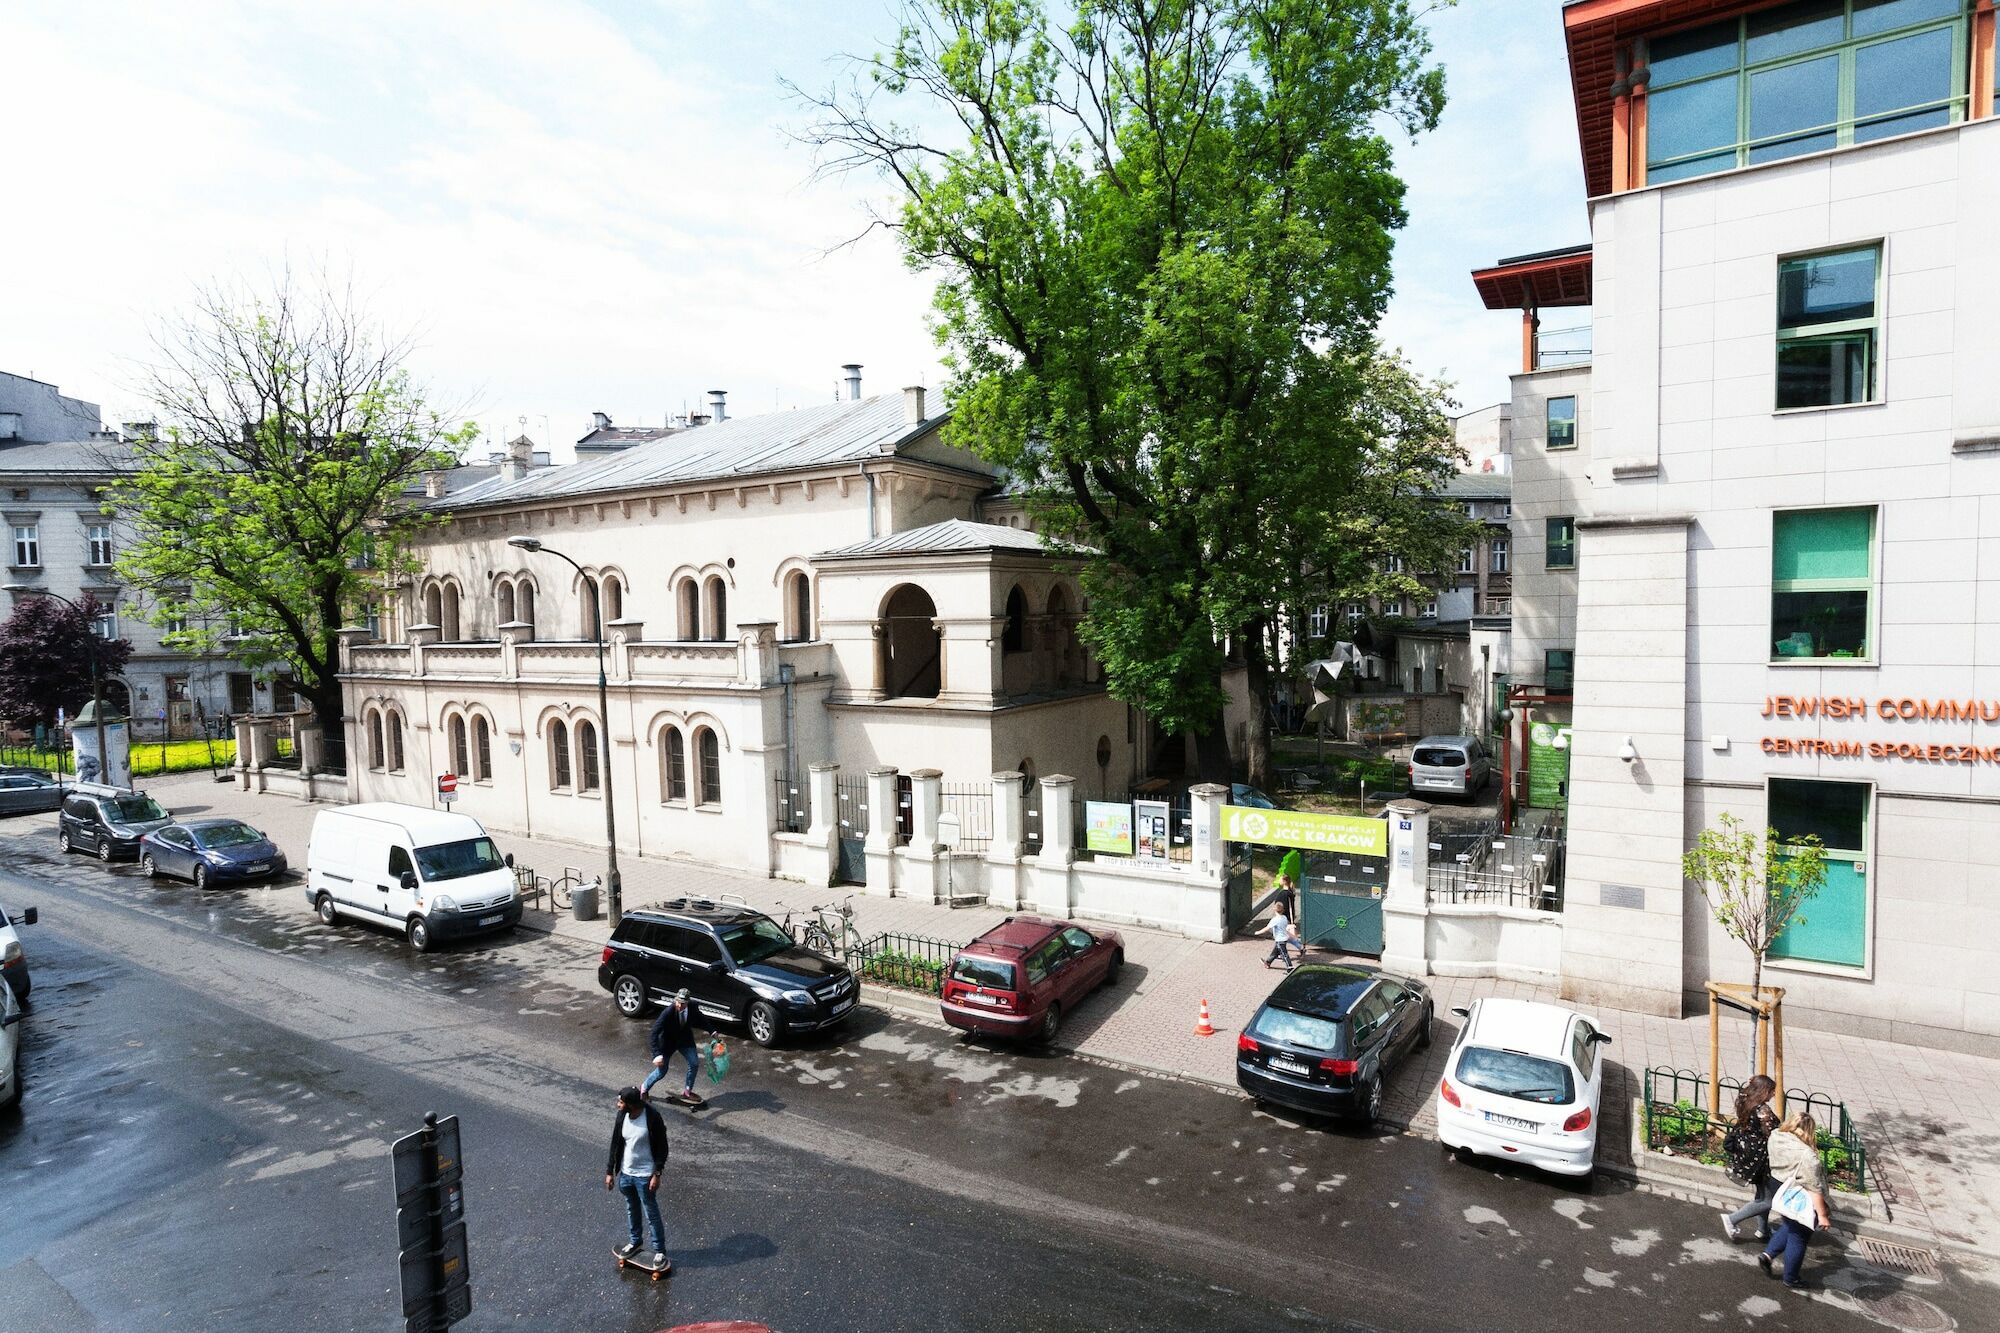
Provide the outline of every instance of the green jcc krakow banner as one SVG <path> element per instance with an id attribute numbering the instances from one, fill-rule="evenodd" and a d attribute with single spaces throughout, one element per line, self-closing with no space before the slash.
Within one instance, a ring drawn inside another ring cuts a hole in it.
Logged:
<path id="1" fill-rule="evenodd" d="M 1387 852 L 1387 827 L 1386 820 L 1224 805 L 1222 809 L 1222 837 L 1229 841 L 1381 856 Z"/>

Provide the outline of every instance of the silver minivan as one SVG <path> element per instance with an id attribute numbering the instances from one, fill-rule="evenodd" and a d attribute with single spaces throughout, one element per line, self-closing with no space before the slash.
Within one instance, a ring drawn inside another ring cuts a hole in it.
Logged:
<path id="1" fill-rule="evenodd" d="M 1446 794 L 1473 797 L 1481 791 L 1491 773 L 1491 758 L 1483 743 L 1473 736 L 1444 736 L 1423 737 L 1413 748 L 1409 769 L 1409 786 L 1413 794 Z"/>

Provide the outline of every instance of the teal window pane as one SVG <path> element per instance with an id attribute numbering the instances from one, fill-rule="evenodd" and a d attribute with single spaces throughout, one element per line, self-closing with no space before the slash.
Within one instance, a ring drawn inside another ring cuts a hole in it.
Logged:
<path id="1" fill-rule="evenodd" d="M 1649 65 L 1652 88 L 1737 68 L 1738 60 L 1738 23 L 1734 20 L 1651 40 L 1649 46 Z"/>
<path id="2" fill-rule="evenodd" d="M 1872 578 L 1872 545 L 1875 510 L 1871 507 L 1778 512 L 1774 517 L 1774 547 L 1773 582 L 1782 585 L 1805 581 L 1837 581 L 1865 587 Z"/>
<path id="3" fill-rule="evenodd" d="M 1573 395 L 1547 399 L 1547 416 L 1546 447 L 1550 449 L 1573 448 L 1576 443 L 1577 400 Z"/>
<path id="4" fill-rule="evenodd" d="M 1963 11 L 1963 0 L 1854 0 L 1851 33 L 1853 37 L 1865 37 L 1922 22 L 1954 16 Z"/>
<path id="5" fill-rule="evenodd" d="M 1853 112 L 1857 122 L 1866 122 L 1885 114 L 1948 99 L 1952 94 L 1954 33 L 1950 28 L 1941 28 L 1856 48 L 1854 55 Z"/>
<path id="6" fill-rule="evenodd" d="M 1750 15 L 1746 21 L 1746 63 L 1753 64 L 1822 48 L 1842 41 L 1845 36 L 1845 0 L 1800 0 L 1796 3 Z"/>
<path id="7" fill-rule="evenodd" d="M 1776 138 L 1751 149 L 1749 157 L 1752 164 L 1837 147 L 1837 128 L 1833 128 L 1839 117 L 1840 60 L 1836 54 L 1752 73 L 1749 79 L 1749 136 L 1753 142 Z"/>
<path id="8" fill-rule="evenodd" d="M 1817 893 L 1804 901 L 1791 925 L 1773 942 L 1772 957 L 1861 967 L 1866 961 L 1867 898 L 1865 868 L 1870 792 L 1864 784 L 1773 778 L 1769 796 L 1769 825 L 1783 842 L 1816 836 L 1826 849 L 1826 879 Z"/>
<path id="9" fill-rule="evenodd" d="M 1733 146 L 1737 140 L 1738 81 L 1734 74 L 1649 94 L 1647 112 L 1648 164 Z M 1699 168 L 1690 175 L 1736 165 L 1733 151 L 1721 155 L 1719 165 Z M 1649 166 L 1649 178 L 1673 179 L 1674 175 L 1661 176 Z"/>
<path id="10" fill-rule="evenodd" d="M 1780 263 L 1778 324 L 1781 329 L 1870 318 L 1874 313 L 1878 249 L 1873 247 L 1784 260 Z"/>
<path id="11" fill-rule="evenodd" d="M 1555 517 L 1546 520 L 1546 540 L 1545 567 L 1549 569 L 1568 569 L 1576 567 L 1576 536 L 1574 519 L 1569 517 Z"/>

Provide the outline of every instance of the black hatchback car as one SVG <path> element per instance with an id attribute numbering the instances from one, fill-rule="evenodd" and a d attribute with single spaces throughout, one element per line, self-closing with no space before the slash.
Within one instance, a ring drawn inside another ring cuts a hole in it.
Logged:
<path id="1" fill-rule="evenodd" d="M 859 988 L 850 970 L 834 960 L 799 946 L 783 928 L 766 916 L 740 903 L 680 899 L 624 913 L 602 955 L 598 978 L 622 1016 L 637 1018 L 684 987 L 690 992 L 692 1004 L 705 1019 L 743 1023 L 757 1044 L 769 1047 L 785 1035 L 807 1033 L 842 1021 L 855 1007 Z"/>
<path id="2" fill-rule="evenodd" d="M 1296 967 L 1273 991 L 1238 1038 L 1237 1084 L 1254 1098 L 1311 1113 L 1344 1116 L 1371 1124 L 1379 1117 L 1385 1078 L 1409 1052 L 1432 1044 L 1433 1003 L 1425 983 L 1356 965 L 1310 964 Z"/>
<path id="3" fill-rule="evenodd" d="M 63 801 L 58 822 L 58 841 L 62 852 L 88 851 L 107 862 L 116 857 L 137 857 L 141 837 L 172 822 L 167 811 L 145 793 L 84 783 Z"/>

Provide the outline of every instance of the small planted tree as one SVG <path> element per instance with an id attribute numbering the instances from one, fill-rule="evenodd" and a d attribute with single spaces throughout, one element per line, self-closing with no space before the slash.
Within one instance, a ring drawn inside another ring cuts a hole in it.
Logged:
<path id="1" fill-rule="evenodd" d="M 1806 923 L 1800 909 L 1817 893 L 1825 880 L 1825 855 L 1821 840 L 1809 835 L 1783 842 L 1774 829 L 1757 832 L 1726 812 L 1718 818 L 1718 828 L 1701 830 L 1694 847 L 1683 855 L 1683 874 L 1700 887 L 1717 923 L 1753 954 L 1752 999 L 1760 998 L 1763 961 L 1779 935 L 1790 925 Z"/>

